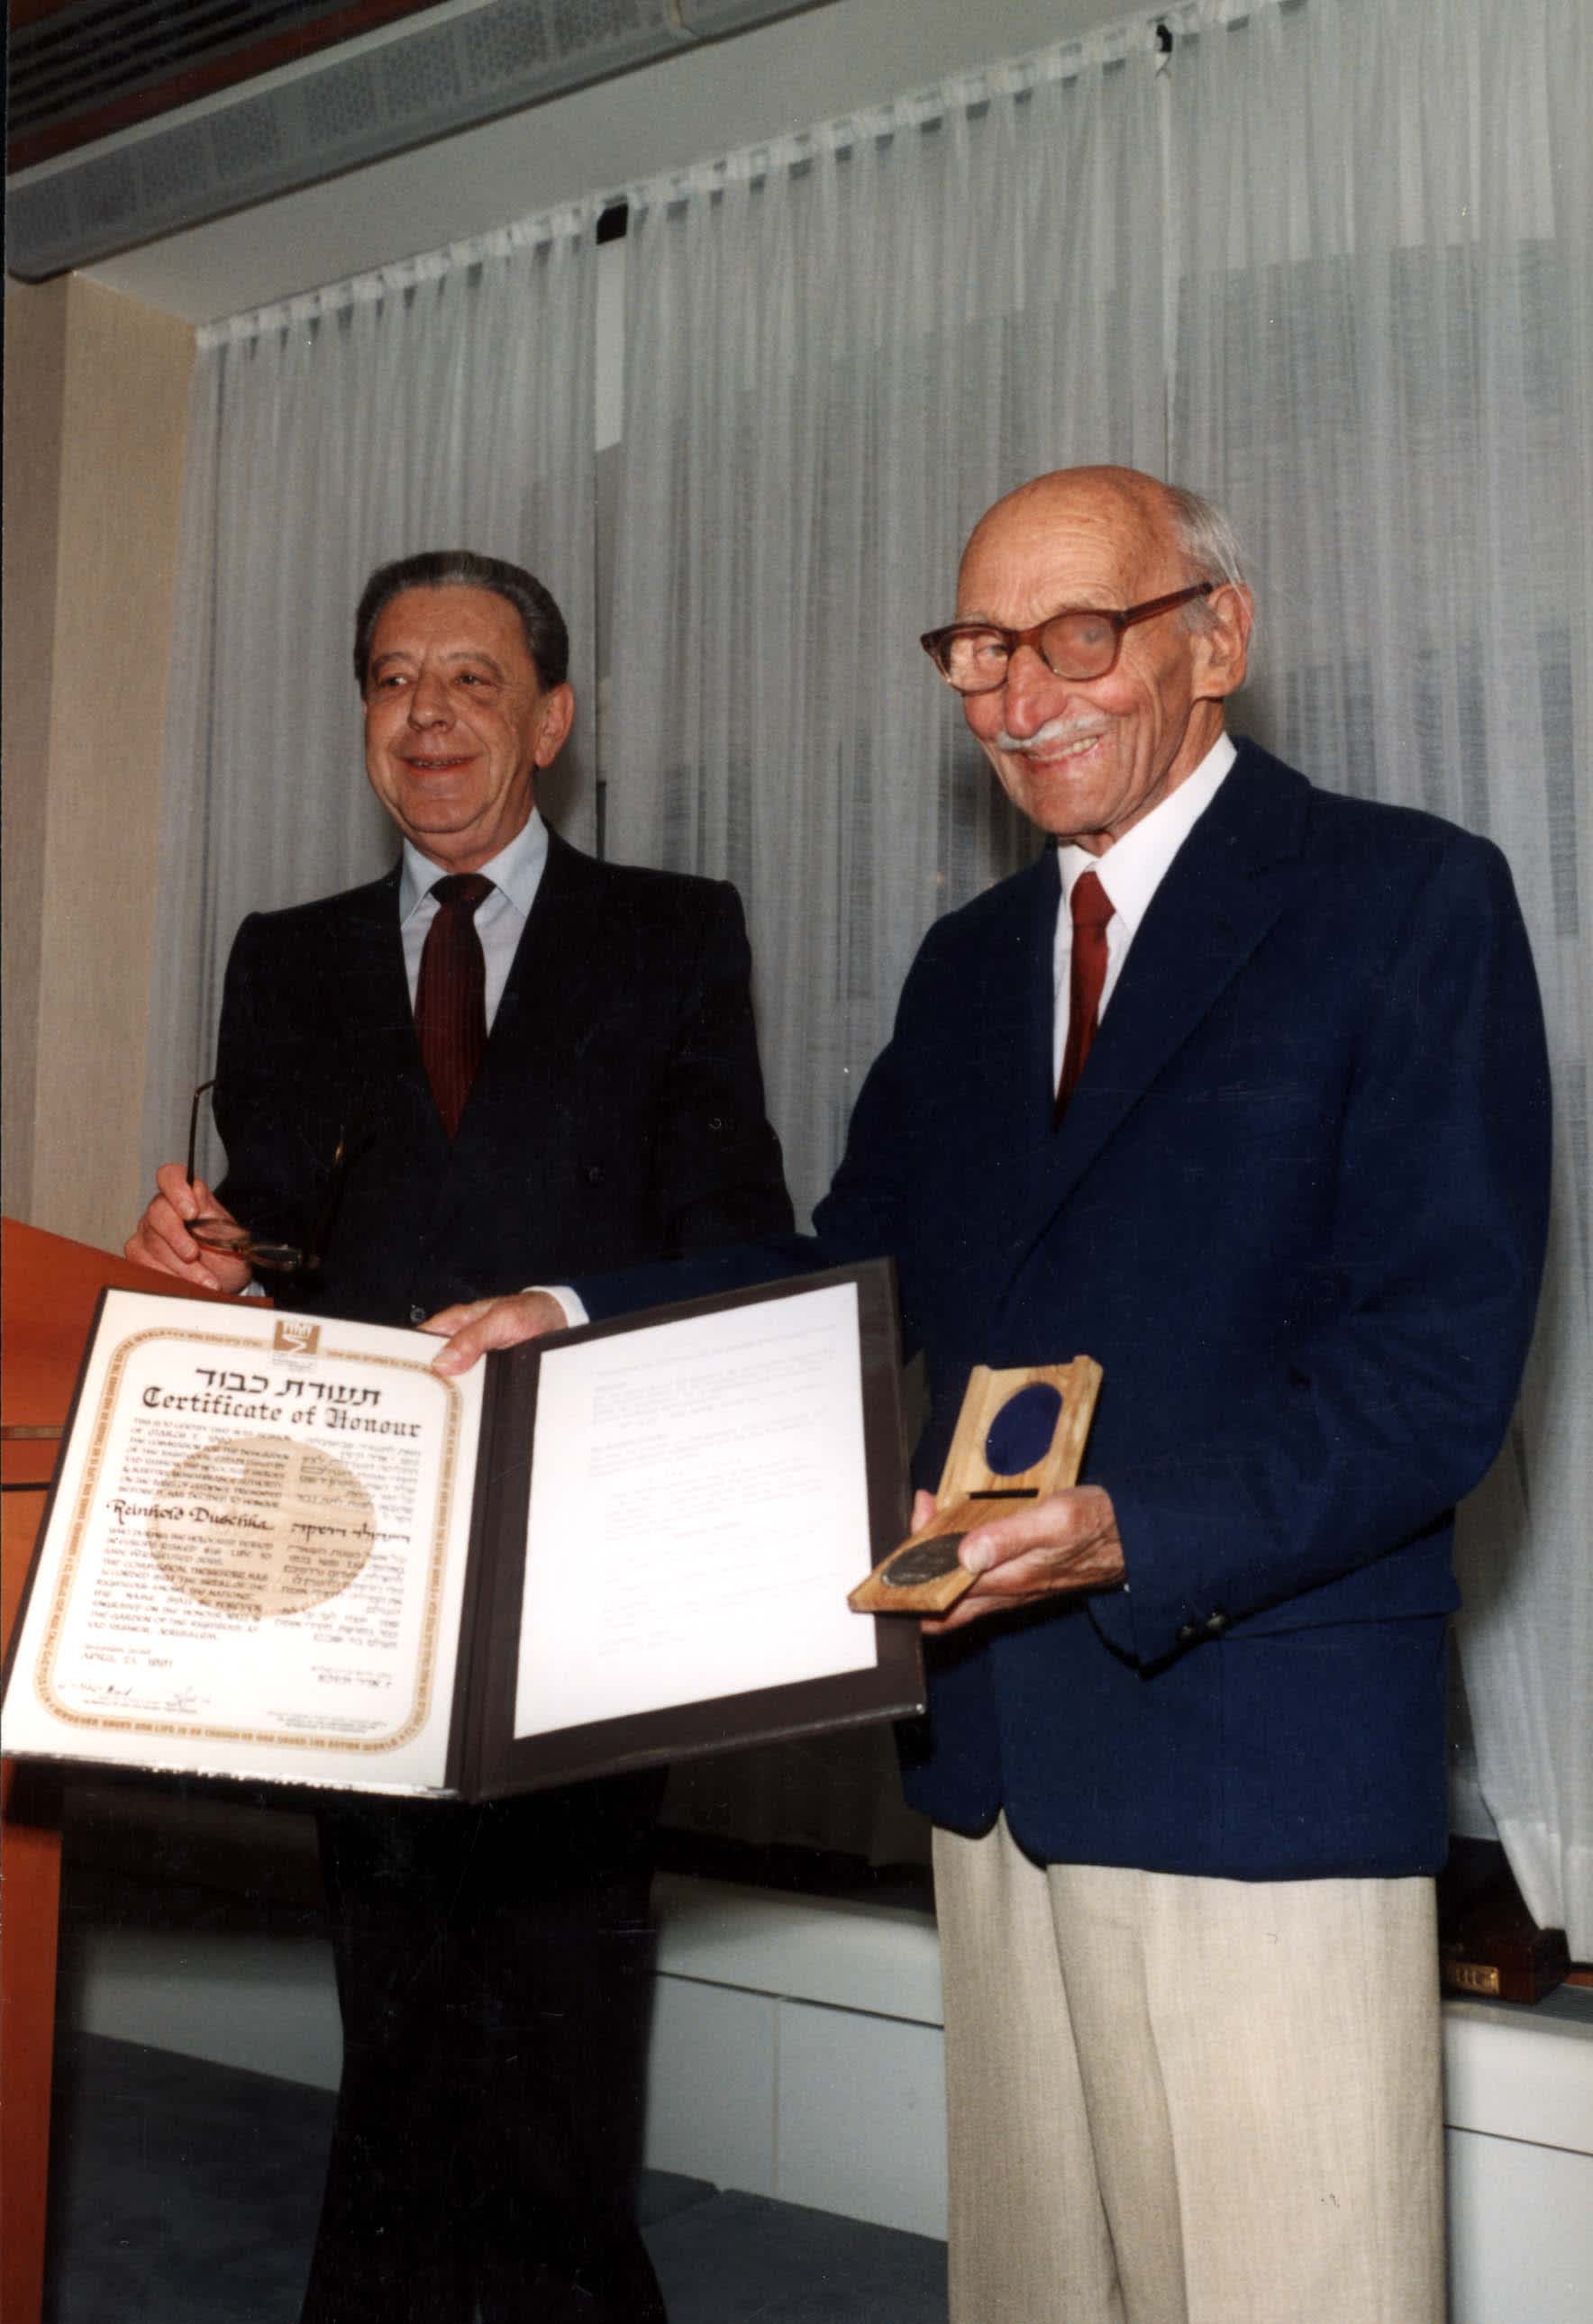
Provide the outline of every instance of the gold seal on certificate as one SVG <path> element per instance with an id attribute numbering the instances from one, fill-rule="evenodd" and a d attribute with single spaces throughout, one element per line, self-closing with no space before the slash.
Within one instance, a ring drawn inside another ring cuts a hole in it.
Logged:
<path id="1" fill-rule="evenodd" d="M 1078 1356 L 1069 1364 L 996 1370 L 977 1365 L 970 1375 L 953 1441 L 943 1469 L 931 1519 L 901 1544 L 849 1594 L 848 1604 L 858 1612 L 945 1612 L 976 1579 L 958 1560 L 963 1535 L 983 1521 L 1014 1513 L 1034 1499 L 1076 1483 L 1101 1379 L 1101 1369 L 1090 1357 Z"/>
<path id="2" fill-rule="evenodd" d="M 150 1513 L 149 1543 L 154 1561 L 176 1590 L 201 1604 L 248 1619 L 301 1612 L 338 1597 L 354 1584 L 368 1562 L 379 1532 L 372 1496 L 346 1462 L 301 1440 L 267 1436 L 218 1438 L 177 1463 L 162 1480 Z"/>

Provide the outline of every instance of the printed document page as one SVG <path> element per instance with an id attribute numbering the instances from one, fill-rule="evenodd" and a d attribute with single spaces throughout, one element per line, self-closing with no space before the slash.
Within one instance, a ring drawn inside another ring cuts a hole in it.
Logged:
<path id="1" fill-rule="evenodd" d="M 846 1282 L 545 1351 L 539 1373 L 514 1729 L 520 1737 L 874 1666 L 874 1625 L 849 1611 L 845 1593 L 871 1566 L 857 1287 Z"/>
<path id="2" fill-rule="evenodd" d="M 449 1383 L 429 1370 L 438 1342 L 419 1333 L 273 1311 L 254 1303 L 199 1306 L 120 1290 L 108 1295 L 65 1461 L 6 1703 L 7 1748 L 148 1766 L 363 1786 L 431 1788 L 443 1784 L 475 1468 L 482 1370 Z"/>

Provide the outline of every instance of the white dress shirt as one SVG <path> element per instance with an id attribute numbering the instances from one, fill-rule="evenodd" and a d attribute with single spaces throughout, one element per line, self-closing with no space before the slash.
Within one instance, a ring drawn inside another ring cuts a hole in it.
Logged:
<path id="1" fill-rule="evenodd" d="M 493 882 L 493 892 L 482 900 L 474 917 L 485 959 L 485 1021 L 490 1033 L 518 945 L 541 883 L 549 852 L 547 828 L 534 807 L 525 825 L 507 845 L 482 867 L 482 874 Z M 404 840 L 399 900 L 401 932 L 412 1006 L 415 1001 L 421 961 L 427 933 L 440 908 L 430 890 L 445 872 Z"/>
<path id="2" fill-rule="evenodd" d="M 1072 927 L 1070 903 L 1074 885 L 1087 870 L 1094 870 L 1113 908 L 1107 928 L 1107 961 L 1098 1017 L 1104 1018 L 1130 946 L 1160 883 L 1194 825 L 1213 798 L 1237 756 L 1232 739 L 1224 732 L 1191 774 L 1099 857 L 1070 842 L 1055 851 L 1060 886 L 1053 957 L 1053 1084 L 1058 1081 L 1068 1032 Z"/>

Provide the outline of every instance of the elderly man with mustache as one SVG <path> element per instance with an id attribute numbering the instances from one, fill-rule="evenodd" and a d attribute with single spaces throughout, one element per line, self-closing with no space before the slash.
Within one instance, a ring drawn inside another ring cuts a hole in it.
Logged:
<path id="1" fill-rule="evenodd" d="M 954 621 L 923 640 L 1003 786 L 1051 844 L 1031 867 L 935 926 L 906 981 L 894 1034 L 859 1097 L 842 1167 L 815 1220 L 821 1259 L 894 1254 L 909 1342 L 926 1352 L 932 1406 L 918 1474 L 936 1477 L 971 1368 L 1098 1358 L 1105 1382 L 1080 1483 L 966 1536 L 959 1556 L 977 1579 L 931 1642 L 930 1719 L 904 1749 L 908 1795 L 932 1816 L 945 1983 L 953 2319 L 968 2324 L 1440 2324 L 1443 2231 L 1434 1875 L 1446 1851 L 1445 1662 L 1453 1507 L 1491 1461 L 1507 1425 L 1532 1327 L 1547 1213 L 1547 1071 L 1533 973 L 1505 864 L 1489 843 L 1433 818 L 1327 791 L 1225 729 L 1225 706 L 1245 677 L 1252 608 L 1229 526 L 1208 503 L 1133 471 L 1089 467 L 1042 476 L 996 503 L 967 544 Z M 444 1366 L 566 1319 L 541 1296 L 438 1319 L 455 1332 Z M 637 1274 L 576 1286 L 595 1313 L 641 1304 L 662 1286 Z"/>

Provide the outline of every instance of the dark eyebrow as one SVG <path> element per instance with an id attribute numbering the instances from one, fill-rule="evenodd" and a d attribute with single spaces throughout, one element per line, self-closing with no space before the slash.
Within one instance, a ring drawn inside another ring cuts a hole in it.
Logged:
<path id="1" fill-rule="evenodd" d="M 483 666 L 500 680 L 505 678 L 505 669 L 488 651 L 474 648 L 459 648 L 443 655 L 441 659 L 450 666 L 464 662 Z M 406 649 L 394 649 L 373 658 L 369 668 L 373 676 L 391 663 L 416 660 L 417 657 Z"/>

